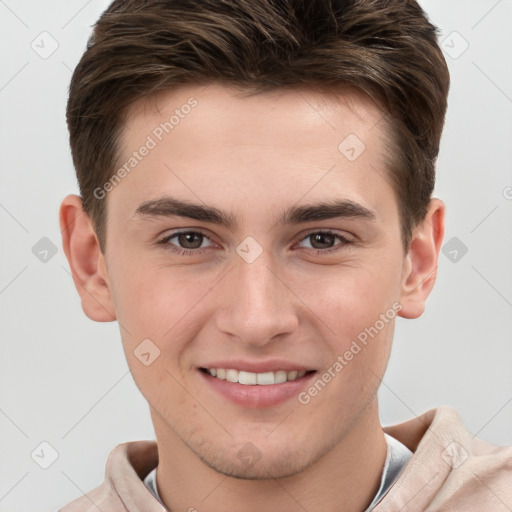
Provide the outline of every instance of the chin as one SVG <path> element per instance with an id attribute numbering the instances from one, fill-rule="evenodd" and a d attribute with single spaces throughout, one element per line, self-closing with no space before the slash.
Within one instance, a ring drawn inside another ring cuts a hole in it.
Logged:
<path id="1" fill-rule="evenodd" d="M 244 480 L 265 480 L 289 477 L 301 472 L 313 462 L 307 461 L 303 452 L 298 451 L 286 454 L 282 452 L 276 453 L 275 450 L 268 454 L 260 453 L 255 451 L 252 460 L 248 454 L 252 449 L 248 448 L 249 444 L 240 449 L 235 460 L 226 453 L 218 452 L 216 456 L 212 458 L 202 456 L 198 454 L 203 463 L 217 472 L 229 477 Z M 244 448 L 246 452 L 244 455 Z"/>

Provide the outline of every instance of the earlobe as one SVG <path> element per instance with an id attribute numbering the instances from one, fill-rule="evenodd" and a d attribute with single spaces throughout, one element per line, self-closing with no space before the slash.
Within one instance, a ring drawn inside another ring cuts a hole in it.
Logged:
<path id="1" fill-rule="evenodd" d="M 82 307 L 86 315 L 93 320 L 101 322 L 116 320 L 114 308 L 104 262 L 104 257 L 100 250 L 99 243 L 90 217 L 83 211 L 81 197 L 74 195 L 68 195 L 63 201 L 60 208 L 59 219 L 62 236 L 63 249 L 68 260 L 75 286 L 81 298 Z"/>
<path id="2" fill-rule="evenodd" d="M 432 290 L 436 279 L 439 253 L 444 235 L 444 229 L 445 207 L 443 202 L 434 198 L 430 203 L 424 220 L 414 229 L 408 253 L 405 257 L 400 301 L 403 307 L 398 315 L 407 318 L 418 318 L 424 311 L 426 301 Z"/>

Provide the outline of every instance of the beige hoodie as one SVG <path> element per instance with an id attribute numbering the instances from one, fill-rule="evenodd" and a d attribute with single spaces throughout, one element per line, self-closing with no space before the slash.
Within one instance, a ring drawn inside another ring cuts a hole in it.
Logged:
<path id="1" fill-rule="evenodd" d="M 447 407 L 441 407 L 430 411 L 410 421 L 382 429 L 387 433 L 407 446 L 414 454 L 399 478 L 373 512 L 435 512 L 439 511 L 462 512 L 512 512 L 512 447 L 498 447 L 472 437 L 466 429 L 456 411 Z M 143 483 L 143 479 L 158 463 L 158 452 L 156 441 L 135 441 L 121 444 L 115 447 L 109 455 L 106 467 L 105 480 L 99 487 L 62 508 L 59 512 L 166 512 L 165 508 L 157 501 Z"/>

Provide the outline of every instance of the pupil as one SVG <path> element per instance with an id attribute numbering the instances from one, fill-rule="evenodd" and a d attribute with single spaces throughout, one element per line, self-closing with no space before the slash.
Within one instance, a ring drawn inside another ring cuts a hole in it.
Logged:
<path id="1" fill-rule="evenodd" d="M 330 234 L 314 234 L 316 235 L 312 235 L 312 246 L 315 248 L 328 248 L 332 247 L 335 239 L 335 236 Z"/>
<path id="2" fill-rule="evenodd" d="M 179 243 L 183 248 L 192 249 L 198 248 L 202 245 L 203 237 L 200 233 L 184 233 L 178 235 L 178 239 Z M 194 238 L 197 240 L 194 242 Z"/>

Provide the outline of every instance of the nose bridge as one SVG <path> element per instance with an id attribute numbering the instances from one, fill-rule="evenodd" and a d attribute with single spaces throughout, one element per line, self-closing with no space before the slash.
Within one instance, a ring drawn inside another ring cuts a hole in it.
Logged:
<path id="1" fill-rule="evenodd" d="M 260 256 L 259 261 L 257 260 L 252 263 L 241 262 L 238 266 L 238 277 L 241 288 L 240 292 L 246 291 L 241 296 L 245 295 L 248 299 L 249 304 L 265 309 L 270 309 L 273 305 L 278 305 L 280 301 L 278 300 L 281 290 L 277 289 L 283 287 L 283 283 L 276 277 L 276 272 L 275 267 L 269 257 Z"/>
<path id="2" fill-rule="evenodd" d="M 222 331 L 238 337 L 243 343 L 263 345 L 278 335 L 292 332 L 297 327 L 297 320 L 293 305 L 292 296 L 279 275 L 271 254 L 265 251 L 252 262 L 245 261 L 242 257 L 235 261 L 235 268 L 226 284 L 228 288 L 224 294 L 225 298 L 221 306 L 218 321 L 218 326 Z"/>

